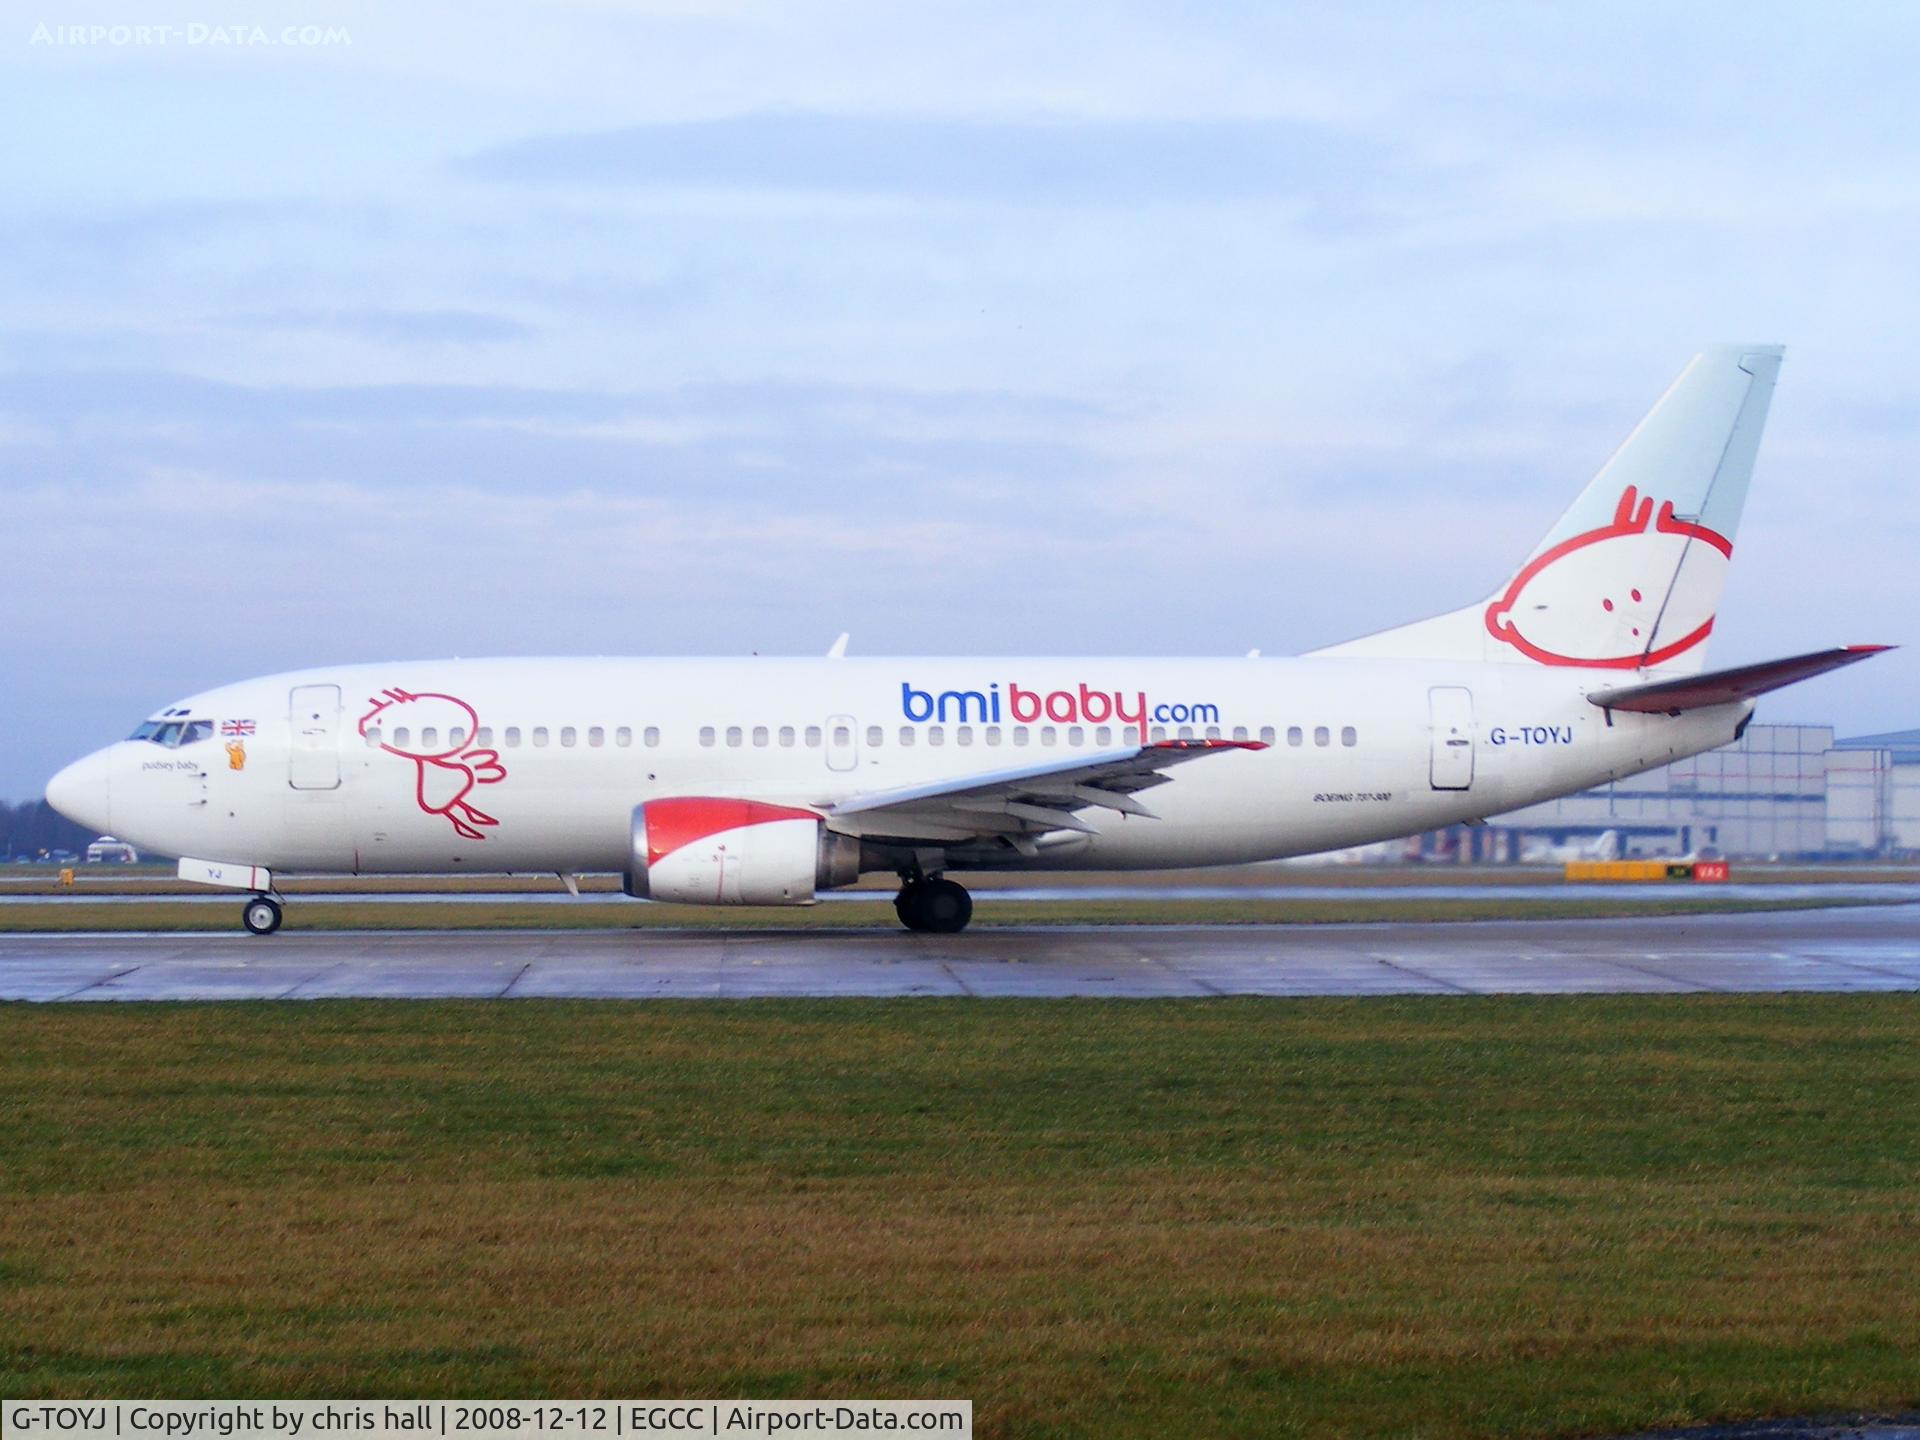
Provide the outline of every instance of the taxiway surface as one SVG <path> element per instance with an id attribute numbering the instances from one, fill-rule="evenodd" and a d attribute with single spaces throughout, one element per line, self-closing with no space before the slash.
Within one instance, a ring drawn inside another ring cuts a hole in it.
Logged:
<path id="1" fill-rule="evenodd" d="M 0 935 L 0 999 L 40 1001 L 385 998 L 725 998 L 827 996 L 1125 996 L 1607 993 L 1920 990 L 1920 904 L 1799 911 L 1643 918 L 1280 926 L 993 927 L 944 938 L 878 930 L 680 930 L 417 932 L 286 932 L 262 940 L 243 933 Z"/>

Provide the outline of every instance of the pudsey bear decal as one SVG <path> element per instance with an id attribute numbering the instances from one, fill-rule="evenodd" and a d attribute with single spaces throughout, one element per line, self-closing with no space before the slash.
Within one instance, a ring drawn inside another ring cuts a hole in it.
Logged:
<path id="1" fill-rule="evenodd" d="M 1529 562 L 1485 611 L 1486 628 L 1496 638 L 1542 664 L 1608 668 L 1634 668 L 1659 664 L 1703 642 L 1709 634 L 1733 546 L 1722 534 L 1675 516 L 1672 501 L 1657 503 L 1630 486 L 1623 491 L 1610 523 L 1556 543 Z M 1662 634 L 1678 637 L 1649 651 L 1656 621 Z"/>

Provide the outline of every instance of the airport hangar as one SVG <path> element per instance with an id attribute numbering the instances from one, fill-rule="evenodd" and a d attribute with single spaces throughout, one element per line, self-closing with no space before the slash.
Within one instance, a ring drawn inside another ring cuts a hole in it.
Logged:
<path id="1" fill-rule="evenodd" d="M 1755 723 L 1732 745 L 1618 782 L 1495 817 L 1480 827 L 1455 827 L 1418 838 L 1421 857 L 1501 862 L 1537 856 L 1542 845 L 1577 847 L 1615 831 L 1623 855 L 1717 854 L 1725 857 L 1819 860 L 1911 859 L 1920 856 L 1920 728 L 1838 740 L 1831 725 Z"/>

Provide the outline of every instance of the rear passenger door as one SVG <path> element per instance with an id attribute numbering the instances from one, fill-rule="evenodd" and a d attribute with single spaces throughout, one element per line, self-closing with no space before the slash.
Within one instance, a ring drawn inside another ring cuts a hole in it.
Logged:
<path id="1" fill-rule="evenodd" d="M 1433 790 L 1464 791 L 1471 788 L 1475 768 L 1473 696 L 1466 687 L 1432 687 L 1429 692 L 1431 749 L 1430 754 L 1430 779 Z"/>

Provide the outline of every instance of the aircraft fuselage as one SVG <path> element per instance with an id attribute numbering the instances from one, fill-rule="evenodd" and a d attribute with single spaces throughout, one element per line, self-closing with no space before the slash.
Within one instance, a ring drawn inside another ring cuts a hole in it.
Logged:
<path id="1" fill-rule="evenodd" d="M 1298 855 L 1411 834 L 1572 792 L 1728 743 L 1753 707 L 1748 701 L 1673 716 L 1601 711 L 1586 694 L 1618 674 L 1442 661 L 1082 659 L 750 659 L 462 659 L 332 667 L 255 679 L 192 696 L 148 723 L 182 728 L 108 746 L 62 776 L 62 807 L 144 848 L 221 862 L 314 872 L 619 871 L 627 862 L 634 807 L 673 796 L 724 796 L 817 810 L 860 796 L 1168 739 L 1228 739 L 1261 745 L 1178 767 L 1139 799 L 1151 815 L 1082 811 L 1089 831 L 1049 833 L 1023 851 L 953 839 L 944 867 L 1116 869 L 1214 865 Z M 887 820 L 852 814 L 828 822 L 839 833 L 885 840 Z"/>

